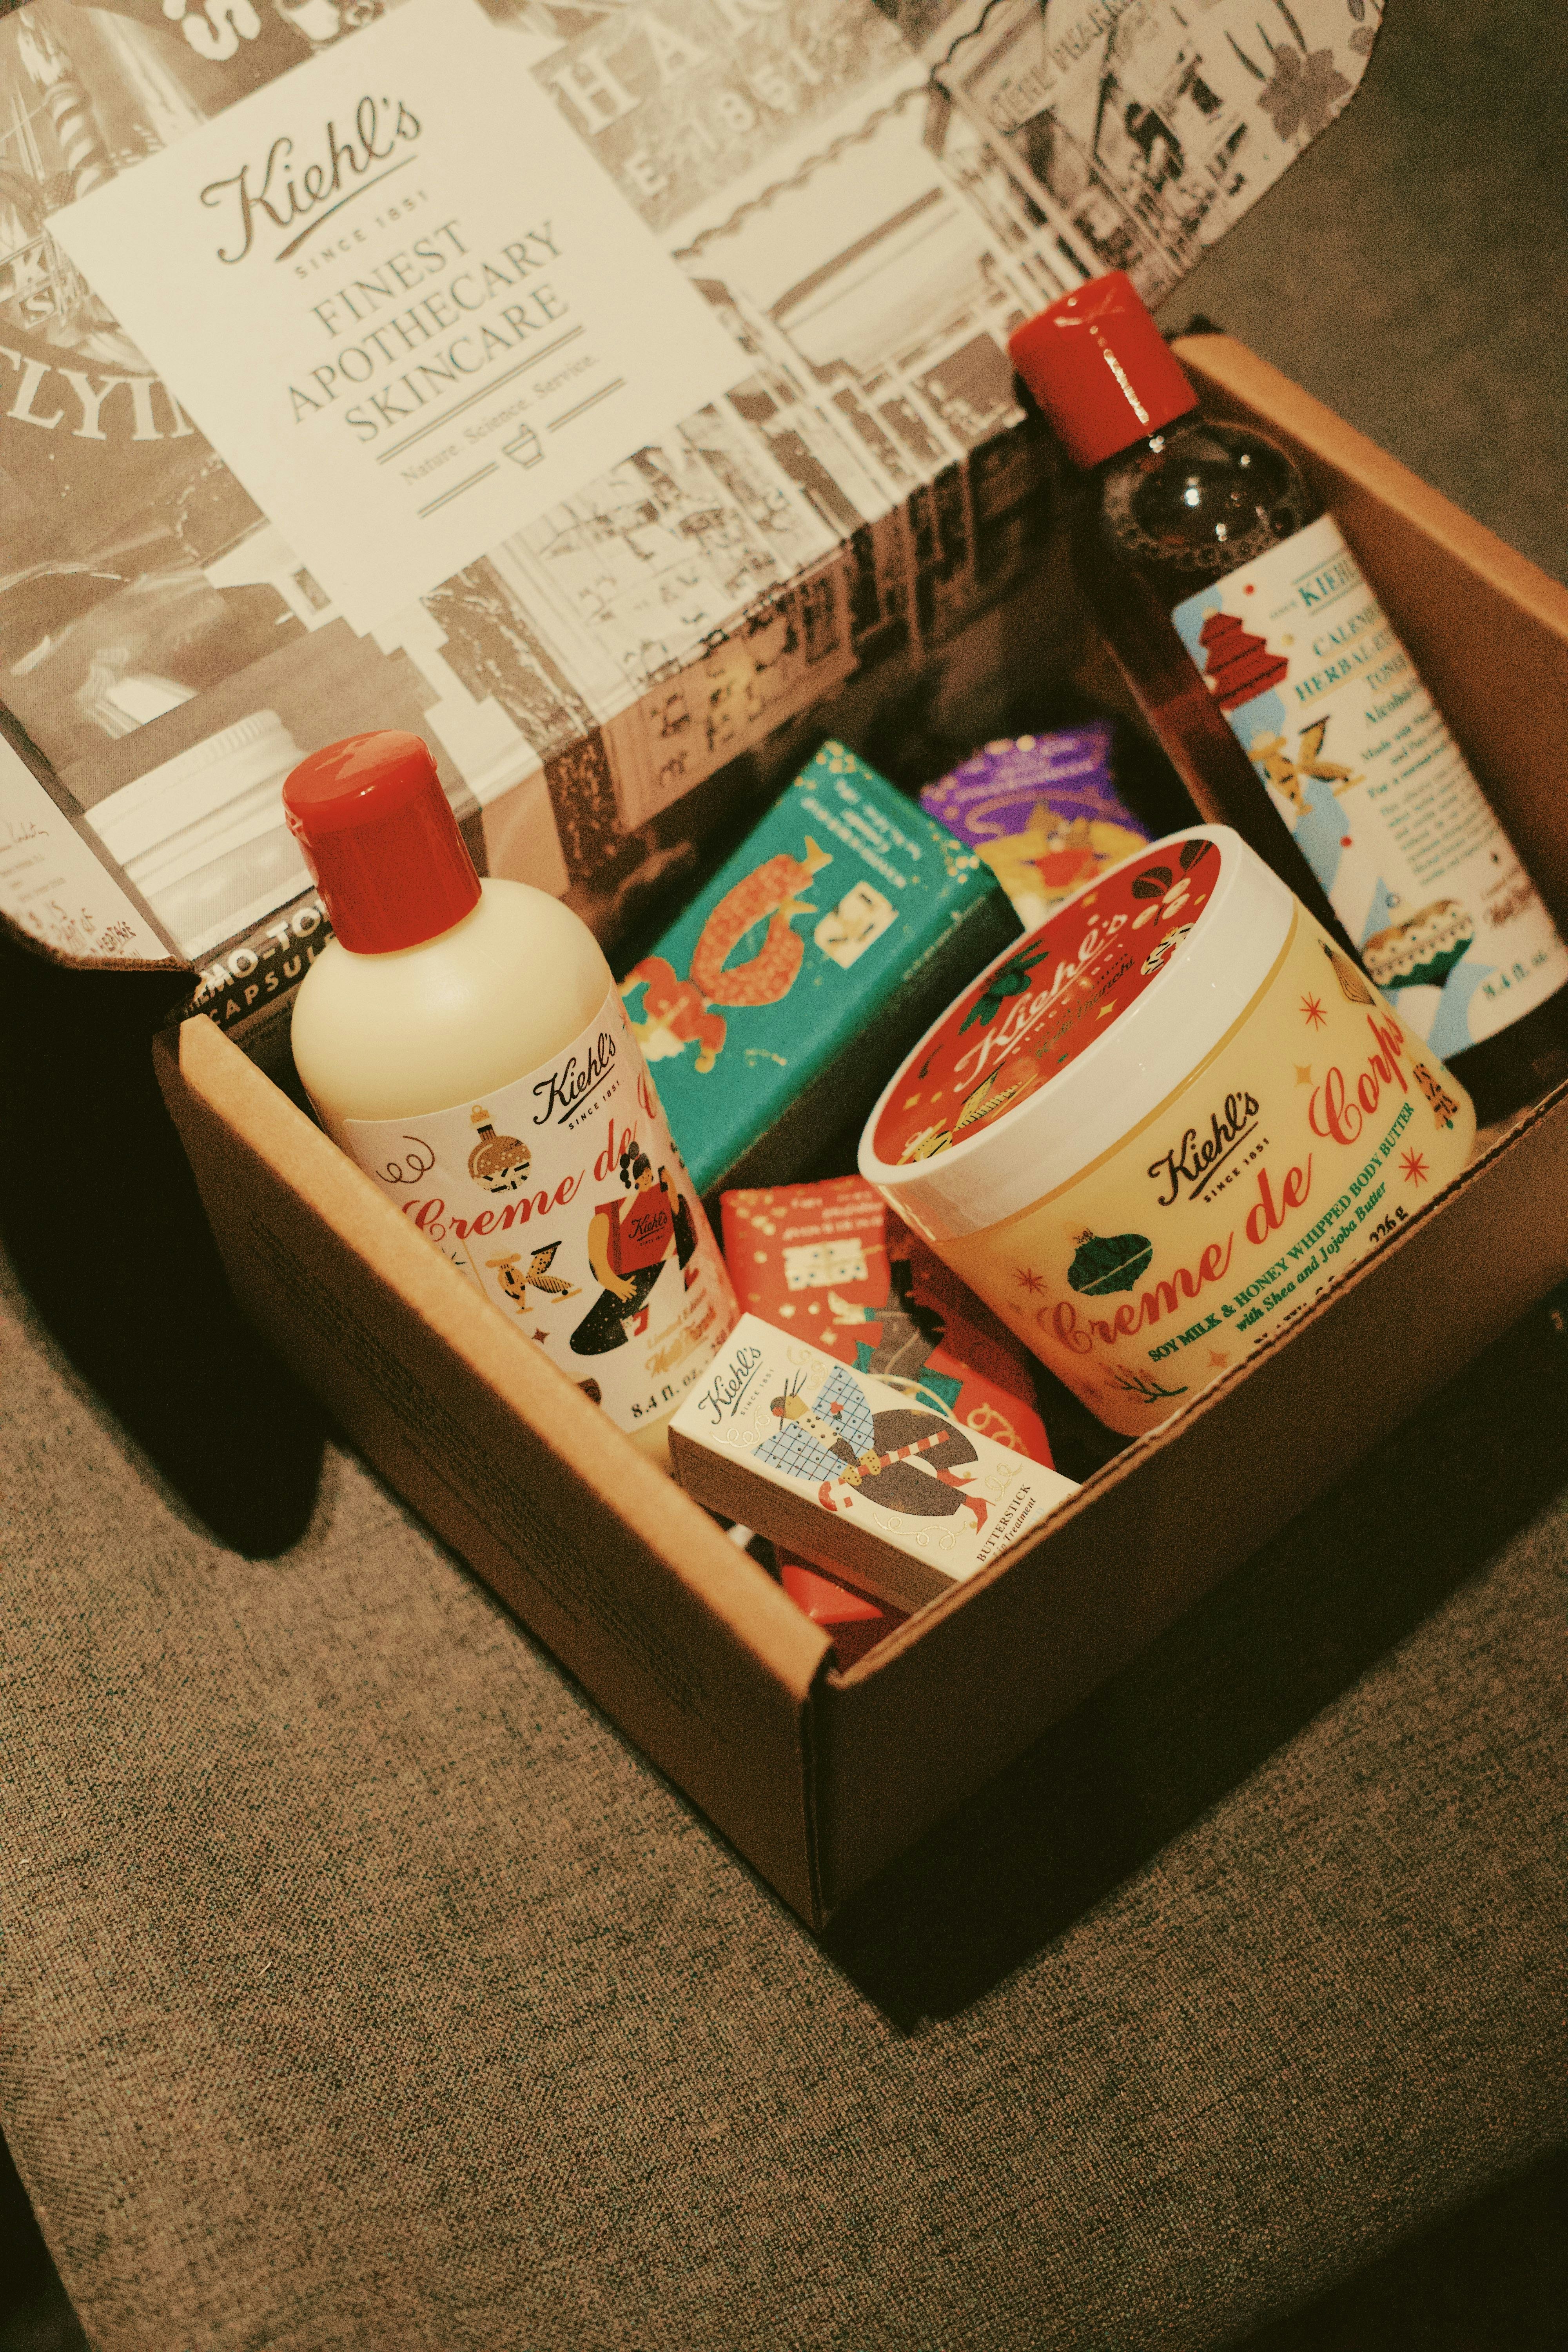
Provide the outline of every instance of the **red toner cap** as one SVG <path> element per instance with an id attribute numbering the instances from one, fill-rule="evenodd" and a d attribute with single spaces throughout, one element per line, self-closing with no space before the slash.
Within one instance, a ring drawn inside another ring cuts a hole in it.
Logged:
<path id="1" fill-rule="evenodd" d="M 424 740 L 413 733 L 385 730 L 345 738 L 310 755 L 292 771 L 282 786 L 286 818 L 320 889 L 335 933 L 345 948 L 361 954 L 390 952 L 416 945 L 452 928 L 479 902 L 480 884 Z"/>
<path id="2" fill-rule="evenodd" d="M 1153 320 L 1126 273 L 1114 270 L 1060 298 L 1013 333 L 1007 345 L 1014 365 L 1078 466 L 1090 467 L 1148 436 L 1198 405 L 1198 395 L 1162 337 Z"/>

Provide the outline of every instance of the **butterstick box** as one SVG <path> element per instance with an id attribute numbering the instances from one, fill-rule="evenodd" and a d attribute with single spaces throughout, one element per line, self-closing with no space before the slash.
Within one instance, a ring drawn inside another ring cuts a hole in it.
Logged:
<path id="1" fill-rule="evenodd" d="M 1568 1088 L 1542 1099 L 1483 1143 L 1467 1173 L 1328 1292 L 1289 1333 L 1110 1461 L 1020 1545 L 921 1611 L 847 1672 L 835 1670 L 830 1639 L 677 1487 L 604 1427 L 603 1416 L 479 1297 L 215 1024 L 195 1017 L 156 1051 L 159 1075 L 235 1291 L 272 1347 L 320 1394 L 363 1454 L 560 1658 L 595 1700 L 809 1923 L 817 1926 L 1129 1660 L 1568 1275 Z M 1568 593 L 1275 371 L 1226 337 L 1187 339 L 1178 352 L 1211 409 L 1278 435 L 1336 513 L 1561 924 L 1568 922 L 1568 784 L 1560 714 L 1568 696 Z M 1196 20 L 1206 47 L 1218 8 Z"/>
<path id="2" fill-rule="evenodd" d="M 722 1248 L 740 1306 L 862 1372 L 869 1372 L 1010 1449 L 1051 1467 L 1049 1438 L 1035 1401 L 1033 1361 L 1015 1338 L 858 1175 L 785 1187 L 730 1191 L 721 1195 Z"/>
<path id="3" fill-rule="evenodd" d="M 782 1181 L 801 1172 L 834 1137 L 858 1127 L 885 1080 L 888 1057 L 912 1043 L 967 979 L 1017 933 L 1017 916 L 984 863 L 841 742 L 825 743 L 731 856 L 621 982 L 633 1029 L 653 1074 L 672 1131 L 700 1193 L 730 1181 Z"/>
<path id="4" fill-rule="evenodd" d="M 705 1507 L 832 1564 L 847 1580 L 901 1610 L 914 1611 L 967 1580 L 1017 1544 L 1079 1488 L 1058 1473 L 1017 1454 L 873 1376 L 856 1373 L 810 1344 L 746 1314 L 670 1425 L 670 1458 L 679 1484 Z"/>

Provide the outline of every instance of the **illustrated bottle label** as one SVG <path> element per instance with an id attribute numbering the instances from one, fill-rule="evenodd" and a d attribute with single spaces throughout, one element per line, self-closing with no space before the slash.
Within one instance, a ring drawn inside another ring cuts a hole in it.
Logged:
<path id="1" fill-rule="evenodd" d="M 616 991 L 612 988 L 594 1022 L 541 1066 L 483 1097 L 400 1120 L 343 1122 L 348 1150 L 405 1215 L 627 1432 L 664 1417 L 679 1403 L 728 1336 L 740 1313 L 721 1257 L 674 1142 Z"/>
<path id="2" fill-rule="evenodd" d="M 1447 1059 L 1509 1025 L 1568 982 L 1568 950 L 1336 523 L 1327 516 L 1174 607 L 1173 620 L 1191 656 L 1378 985 L 1435 1054 Z"/>

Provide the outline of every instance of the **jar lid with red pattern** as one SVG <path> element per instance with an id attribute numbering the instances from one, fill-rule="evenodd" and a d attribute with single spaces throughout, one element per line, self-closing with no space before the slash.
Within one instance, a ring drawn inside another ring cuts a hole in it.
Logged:
<path id="1" fill-rule="evenodd" d="M 1088 1170 L 1163 1108 L 1246 1015 L 1283 955 L 1297 914 L 1293 894 L 1229 828 L 1197 824 L 1152 844 L 1098 877 L 986 968 L 910 1054 L 873 1109 L 860 1141 L 859 1170 L 904 1220 L 933 1244 L 963 1238 L 1029 1208 Z"/>

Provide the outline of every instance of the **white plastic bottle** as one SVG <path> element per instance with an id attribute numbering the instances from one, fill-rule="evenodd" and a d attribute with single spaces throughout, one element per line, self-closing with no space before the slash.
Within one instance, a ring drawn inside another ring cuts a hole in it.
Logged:
<path id="1" fill-rule="evenodd" d="M 295 767 L 283 787 L 286 815 L 321 890 L 336 934 L 301 982 L 293 1015 L 294 1061 L 324 1128 L 397 1206 L 635 1440 L 662 1460 L 667 1423 L 731 1330 L 739 1311 L 715 1242 L 667 1126 L 605 959 L 582 919 L 545 893 L 519 883 L 478 877 L 423 740 L 409 733 L 377 731 L 331 744 Z"/>

